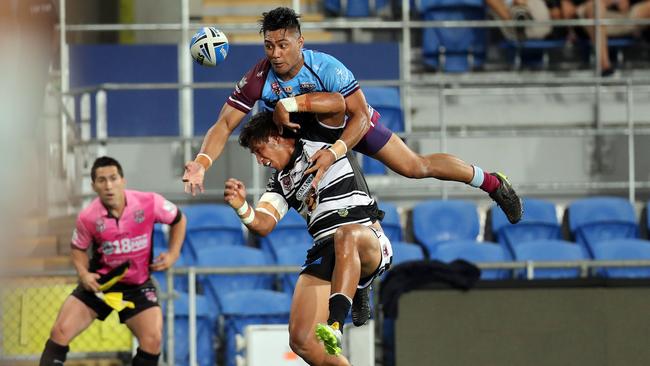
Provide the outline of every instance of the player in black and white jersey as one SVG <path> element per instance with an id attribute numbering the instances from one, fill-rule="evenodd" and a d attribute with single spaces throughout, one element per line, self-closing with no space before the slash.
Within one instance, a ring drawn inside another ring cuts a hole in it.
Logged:
<path id="1" fill-rule="evenodd" d="M 240 144 L 250 149 L 260 164 L 275 169 L 265 192 L 254 209 L 245 202 L 246 193 L 243 182 L 230 178 L 225 185 L 224 198 L 236 211 L 248 229 L 260 235 L 269 234 L 290 208 L 295 209 L 304 216 L 315 243 L 309 251 L 294 292 L 289 325 L 291 348 L 308 363 L 314 365 L 349 365 L 348 360 L 341 356 L 341 330 L 357 287 L 366 287 L 391 264 L 392 250 L 390 242 L 383 233 L 379 221 L 383 213 L 377 208 L 377 203 L 369 194 L 364 178 L 354 160 L 349 160 L 346 151 L 337 151 L 329 141 L 343 128 L 344 100 L 339 93 L 316 93 L 310 95 L 310 110 L 319 114 L 302 114 L 297 117 L 318 119 L 304 124 L 298 137 L 286 131 L 282 136 L 274 125 L 272 112 L 263 112 L 255 115 L 240 134 Z M 325 149 L 335 156 L 335 162 L 324 174 L 316 187 L 312 186 L 313 174 L 305 174 L 310 164 L 309 158 L 320 149 Z M 319 343 L 319 338 L 325 345 L 324 349 Z"/>

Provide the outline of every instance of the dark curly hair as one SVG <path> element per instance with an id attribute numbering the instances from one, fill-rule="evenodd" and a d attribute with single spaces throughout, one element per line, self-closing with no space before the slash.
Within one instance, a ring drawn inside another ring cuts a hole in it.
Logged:
<path id="1" fill-rule="evenodd" d="M 257 143 L 262 142 L 267 142 L 269 138 L 273 136 L 279 136 L 287 138 L 298 138 L 297 134 L 286 128 L 284 129 L 282 134 L 280 134 L 273 120 L 273 112 L 269 111 L 263 111 L 254 115 L 244 127 L 240 133 L 239 139 L 239 143 L 242 147 L 250 149 Z M 294 122 L 296 121 L 292 118 Z"/>
<path id="2" fill-rule="evenodd" d="M 287 29 L 296 30 L 300 34 L 301 32 L 299 19 L 300 17 L 294 10 L 286 7 L 278 7 L 268 12 L 264 12 L 259 22 L 261 26 L 259 33 L 263 34 L 268 31 L 273 31 L 281 29 Z"/>

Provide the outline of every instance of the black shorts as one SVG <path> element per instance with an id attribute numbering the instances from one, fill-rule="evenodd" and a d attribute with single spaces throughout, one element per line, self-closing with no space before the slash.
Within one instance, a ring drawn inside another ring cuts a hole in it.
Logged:
<path id="1" fill-rule="evenodd" d="M 308 274 L 323 280 L 331 282 L 332 275 L 335 263 L 334 237 L 333 235 L 315 242 L 313 246 L 307 251 L 307 258 L 302 267 L 300 274 Z M 390 242 L 386 236 L 382 232 L 369 227 L 377 236 L 379 240 L 382 254 L 382 259 L 377 269 L 367 277 L 361 278 L 358 284 L 358 288 L 364 288 L 370 285 L 373 279 L 379 276 L 389 268 L 392 261 L 392 247 Z"/>
<path id="2" fill-rule="evenodd" d="M 134 302 L 135 308 L 126 308 L 119 312 L 119 317 L 121 324 L 130 318 L 147 309 L 155 306 L 159 306 L 157 293 L 151 279 L 140 285 L 128 285 L 119 283 L 112 287 L 110 292 L 122 292 L 124 300 Z M 87 306 L 97 313 L 97 319 L 104 321 L 114 309 L 110 307 L 102 300 L 97 297 L 93 292 L 86 290 L 79 284 L 71 294 L 81 301 Z"/>

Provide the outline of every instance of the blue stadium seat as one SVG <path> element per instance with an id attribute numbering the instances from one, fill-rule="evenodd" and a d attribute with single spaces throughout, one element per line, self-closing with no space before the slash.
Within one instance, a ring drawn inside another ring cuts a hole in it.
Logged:
<path id="1" fill-rule="evenodd" d="M 561 239 L 561 228 L 557 216 L 555 206 L 553 203 L 543 200 L 524 198 L 523 201 L 524 212 L 521 221 L 516 224 L 510 224 L 502 210 L 495 205 L 490 209 L 491 224 L 490 228 L 496 241 L 508 248 L 510 254 L 514 255 L 514 248 L 520 244 L 535 240 L 546 239 Z"/>
<path id="2" fill-rule="evenodd" d="M 305 243 L 303 244 L 295 244 L 278 248 L 276 253 L 277 259 L 277 264 L 282 266 L 289 265 L 301 266 L 305 263 L 307 251 L 311 248 L 311 243 Z M 293 294 L 299 274 L 297 273 L 286 273 L 280 275 L 283 292 L 290 294 Z"/>
<path id="3" fill-rule="evenodd" d="M 479 67 L 484 65 L 487 39 L 485 29 L 475 28 L 423 28 L 422 50 L 425 65 L 447 72 L 465 72 L 470 71 L 471 67 Z M 480 20 L 485 19 L 485 8 L 482 0 L 421 0 L 421 5 L 424 20 Z M 473 55 L 474 65 L 469 64 L 470 55 Z"/>
<path id="4" fill-rule="evenodd" d="M 501 45 L 507 52 L 509 61 L 513 63 L 516 66 L 525 66 L 529 68 L 543 68 L 548 66 L 544 64 L 544 55 L 548 53 L 551 50 L 556 50 L 564 48 L 566 44 L 566 39 L 532 39 L 519 42 L 509 40 L 505 40 Z"/>
<path id="5" fill-rule="evenodd" d="M 591 251 L 593 252 L 595 260 L 650 260 L 650 241 L 637 239 L 613 239 L 606 241 L 602 241 L 590 244 Z M 609 267 L 598 270 L 597 273 L 601 276 L 613 278 L 650 278 L 650 267 L 631 267 L 627 268 L 619 267 Z"/>
<path id="6" fill-rule="evenodd" d="M 381 114 L 380 122 L 389 129 L 394 132 L 404 132 L 404 127 L 403 112 L 402 110 L 399 89 L 395 87 L 364 87 L 363 92 L 366 98 L 367 103 Z"/>
<path id="7" fill-rule="evenodd" d="M 154 226 L 153 235 L 152 233 L 153 247 L 158 247 L 167 248 L 167 240 L 165 234 L 163 230 L 163 224 L 157 223 Z"/>
<path id="8" fill-rule="evenodd" d="M 642 211 L 641 215 L 640 226 L 643 232 L 643 236 L 642 237 L 646 239 L 650 239 L 650 206 L 650 201 L 648 201 Z"/>
<path id="9" fill-rule="evenodd" d="M 231 245 L 245 245 L 244 236 L 241 221 L 230 206 L 222 204 L 198 204 L 183 207 L 183 211 L 187 218 L 186 244 L 197 260 L 198 248 L 205 247 Z"/>
<path id="10" fill-rule="evenodd" d="M 435 251 L 431 253 L 431 259 L 436 259 L 445 262 L 450 262 L 456 259 L 462 259 L 473 262 L 508 262 L 510 260 L 502 247 L 495 243 L 483 242 L 479 242 L 471 240 L 458 240 L 438 245 Z M 491 269 L 481 271 L 481 279 L 503 279 L 509 277 L 509 270 L 499 270 Z"/>
<path id="11" fill-rule="evenodd" d="M 515 261 L 574 261 L 588 259 L 579 245 L 573 243 L 560 240 L 537 240 L 516 245 L 514 248 Z M 549 268 L 547 269 L 535 269 L 533 274 L 535 279 L 542 278 L 546 279 L 567 278 L 578 278 L 581 271 L 577 268 Z M 522 278 L 526 278 L 526 274 L 525 270 L 517 270 L 516 276 Z"/>
<path id="12" fill-rule="evenodd" d="M 268 324 L 288 324 L 291 305 L 291 295 L 285 293 L 266 290 L 247 290 L 232 292 L 223 297 L 223 321 L 222 328 L 224 332 L 225 358 L 225 366 L 236 366 L 236 358 L 237 354 L 236 343 L 236 335 L 239 334 L 243 335 L 245 327 L 249 325 Z"/>
<path id="13" fill-rule="evenodd" d="M 182 292 L 187 292 L 188 288 L 187 276 L 176 275 L 174 278 L 174 290 Z M 167 288 L 166 271 L 155 271 L 150 274 L 158 281 L 161 292 L 167 292 Z M 186 261 L 185 256 L 182 252 L 178 259 L 174 265 L 174 267 L 184 267 L 191 265 Z M 154 257 L 159 253 L 154 252 Z"/>
<path id="14" fill-rule="evenodd" d="M 307 225 L 305 220 L 295 209 L 290 209 L 282 219 L 278 223 L 272 232 L 264 237 L 260 237 L 259 242 L 260 248 L 266 253 L 268 258 L 276 261 L 278 249 L 285 246 L 302 245 L 312 245 L 312 238 L 307 229 Z"/>
<path id="15" fill-rule="evenodd" d="M 434 253 L 437 245 L 443 242 L 453 240 L 476 240 L 479 230 L 479 220 L 476 205 L 472 202 L 461 200 L 429 200 L 416 205 L 413 209 L 412 216 L 413 234 L 417 243 L 423 246 L 428 253 Z"/>
<path id="16" fill-rule="evenodd" d="M 386 166 L 380 161 L 366 155 L 362 155 L 362 167 L 364 174 L 369 175 L 382 175 L 386 174 L 387 170 Z"/>
<path id="17" fill-rule="evenodd" d="M 274 281 L 274 276 L 265 274 L 241 274 L 223 275 L 214 274 L 210 275 L 200 275 L 199 280 L 203 285 L 209 298 L 214 304 L 218 311 L 221 311 L 221 299 L 224 295 L 233 291 L 253 289 L 271 289 Z M 231 267 L 260 266 L 271 265 L 262 251 L 256 248 L 241 246 L 221 246 L 219 247 L 209 247 L 199 248 L 197 265 L 203 267 Z"/>
<path id="18" fill-rule="evenodd" d="M 212 316 L 208 302 L 204 296 L 196 295 L 196 319 L 197 333 L 196 337 L 197 343 L 197 360 L 199 366 L 210 366 L 215 365 L 216 360 L 213 340 L 214 336 L 215 320 Z M 178 298 L 174 300 L 174 344 L 175 364 L 181 366 L 189 366 L 189 336 L 188 332 L 189 318 L 188 295 L 185 293 L 180 293 Z M 163 314 L 165 314 L 166 302 L 163 302 Z M 166 332 L 167 327 L 163 326 L 163 332 Z M 163 349 L 167 343 L 163 342 Z M 165 334 L 162 339 L 166 339 Z"/>
<path id="19" fill-rule="evenodd" d="M 393 252 L 393 257 L 391 266 L 395 266 L 399 264 L 404 262 L 411 261 L 424 260 L 425 258 L 424 254 L 421 247 L 416 244 L 398 241 L 391 241 Z"/>
<path id="20" fill-rule="evenodd" d="M 400 217 L 397 207 L 393 204 L 388 202 L 379 202 L 379 208 L 384 211 L 385 215 L 381 223 L 382 228 L 387 237 L 393 242 L 398 242 L 402 240 L 402 229 Z"/>
<path id="21" fill-rule="evenodd" d="M 638 238 L 639 232 L 636 220 L 634 208 L 630 202 L 625 199 L 616 197 L 593 197 L 574 201 L 568 207 L 568 223 L 570 232 L 574 237 L 576 242 L 580 244 L 588 251 L 589 245 L 601 241 L 622 238 Z"/>

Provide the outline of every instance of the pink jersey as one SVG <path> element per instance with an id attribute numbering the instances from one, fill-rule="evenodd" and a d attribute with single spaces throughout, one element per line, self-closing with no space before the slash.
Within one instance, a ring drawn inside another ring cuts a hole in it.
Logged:
<path id="1" fill-rule="evenodd" d="M 97 273 L 104 274 L 127 260 L 132 262 L 126 276 L 119 283 L 140 285 L 149 278 L 149 266 L 152 260 L 152 236 L 154 224 L 158 222 L 168 224 L 175 221 L 178 211 L 177 206 L 157 193 L 125 190 L 126 205 L 120 219 L 113 217 L 102 203 L 99 198 L 94 199 L 88 206 L 79 213 L 72 239 L 72 246 L 85 251 L 91 244 L 93 252 L 90 265 L 90 270 Z"/>

